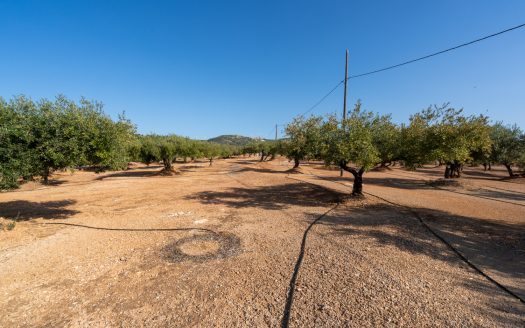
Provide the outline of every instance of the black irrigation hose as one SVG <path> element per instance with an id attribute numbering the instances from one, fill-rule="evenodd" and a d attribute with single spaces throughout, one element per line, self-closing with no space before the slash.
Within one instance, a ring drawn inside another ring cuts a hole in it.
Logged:
<path id="1" fill-rule="evenodd" d="M 415 210 L 408 206 L 396 203 L 388 200 L 384 198 L 368 192 L 363 193 L 370 195 L 395 206 L 404 208 L 409 210 L 427 230 L 439 240 L 443 243 L 452 251 L 463 261 L 467 264 L 473 269 L 485 278 L 510 295 L 514 297 L 520 301 L 520 302 L 525 303 L 525 300 L 492 278 L 483 271 L 462 254 L 453 246 L 440 235 L 431 228 Z"/>
<path id="2" fill-rule="evenodd" d="M 208 229 L 200 228 L 114 228 L 98 227 L 90 226 L 79 224 L 68 223 L 56 222 L 46 222 L 42 223 L 35 223 L 42 225 L 62 225 L 71 226 L 90 229 L 98 230 L 115 231 L 140 232 L 169 231 L 190 231 L 192 230 L 203 231 L 214 234 L 217 234 L 217 232 Z"/>
<path id="3" fill-rule="evenodd" d="M 367 192 L 362 192 L 369 195 L 370 195 L 390 204 L 407 209 L 411 212 L 426 229 L 439 240 L 443 243 L 459 257 L 463 261 L 486 279 L 508 294 L 520 301 L 521 303 L 525 303 L 524 299 L 503 285 L 492 278 L 469 260 L 447 241 L 437 233 L 429 226 L 425 223 L 422 217 L 414 210 L 411 207 L 393 202 L 381 197 L 371 193 Z M 340 184 L 345 186 L 347 186 L 339 182 L 330 180 L 327 178 L 315 175 L 311 175 L 322 179 Z"/>
<path id="4" fill-rule="evenodd" d="M 281 327 L 286 328 L 289 326 L 290 316 L 292 308 L 295 289 L 299 271 L 304 257 L 306 244 L 307 236 L 312 227 L 319 221 L 324 218 L 327 214 L 336 209 L 341 203 L 338 203 L 332 207 L 312 222 L 309 225 L 305 231 L 302 238 L 300 250 L 294 269 L 292 277 L 289 284 L 287 296 L 284 310 L 283 317 L 281 321 Z"/>

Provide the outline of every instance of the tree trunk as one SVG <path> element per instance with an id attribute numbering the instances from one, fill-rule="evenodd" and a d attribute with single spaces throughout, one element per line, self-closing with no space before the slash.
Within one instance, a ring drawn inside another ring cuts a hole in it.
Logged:
<path id="1" fill-rule="evenodd" d="M 168 158 L 164 158 L 163 160 L 164 170 L 169 171 L 173 170 L 172 169 L 172 161 Z"/>
<path id="2" fill-rule="evenodd" d="M 294 167 L 293 167 L 294 169 L 299 167 L 300 164 L 300 160 L 298 158 L 294 158 Z"/>
<path id="3" fill-rule="evenodd" d="M 511 165 L 507 164 L 504 164 L 504 165 L 506 168 L 510 177 L 513 177 L 514 175 Z"/>
<path id="4" fill-rule="evenodd" d="M 352 190 L 352 194 L 355 195 L 361 196 L 363 194 L 362 192 L 363 186 L 362 188 L 363 182 L 363 173 L 361 170 L 356 173 L 358 174 L 353 174 L 354 178 L 353 186 Z"/>
<path id="5" fill-rule="evenodd" d="M 357 196 L 362 196 L 363 194 L 363 180 L 364 168 L 360 168 L 359 170 L 347 166 L 343 161 L 340 165 L 340 167 L 344 170 L 349 172 L 353 175 L 354 179 L 352 191 L 352 195 Z"/>
<path id="6" fill-rule="evenodd" d="M 460 178 L 462 173 L 463 165 L 464 164 L 455 164 L 455 176 L 456 178 Z"/>
<path id="7" fill-rule="evenodd" d="M 212 166 L 213 162 L 213 157 L 209 158 L 209 166 Z"/>
<path id="8" fill-rule="evenodd" d="M 261 155 L 260 162 L 263 162 L 265 157 L 265 155 L 264 151 L 260 153 L 262 154 Z"/>
<path id="9" fill-rule="evenodd" d="M 488 166 L 488 170 L 491 171 L 491 164 L 489 161 Z"/>
<path id="10" fill-rule="evenodd" d="M 446 165 L 444 176 L 446 179 L 453 178 L 460 178 L 463 166 L 462 164 L 448 162 Z"/>
<path id="11" fill-rule="evenodd" d="M 45 167 L 44 170 L 42 177 L 43 177 L 43 182 L 44 184 L 48 184 L 49 180 L 49 177 L 51 170 L 49 167 Z"/>
<path id="12" fill-rule="evenodd" d="M 483 163 L 484 171 L 487 171 L 487 163 Z"/>
<path id="13" fill-rule="evenodd" d="M 276 154 L 272 153 L 270 158 L 269 161 L 273 161 L 275 159 L 275 155 Z"/>
<path id="14" fill-rule="evenodd" d="M 447 163 L 447 165 L 445 169 L 444 177 L 445 179 L 449 179 L 451 177 L 450 174 L 450 167 Z"/>

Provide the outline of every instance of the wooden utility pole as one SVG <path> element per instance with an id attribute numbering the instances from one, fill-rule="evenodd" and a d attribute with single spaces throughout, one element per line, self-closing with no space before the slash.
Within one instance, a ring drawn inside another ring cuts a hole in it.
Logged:
<path id="1" fill-rule="evenodd" d="M 348 49 L 346 49 L 345 68 L 344 88 L 344 93 L 343 116 L 343 120 L 345 120 L 347 115 L 347 90 L 348 72 Z"/>
<path id="2" fill-rule="evenodd" d="M 348 71 L 348 49 L 346 49 L 345 64 L 345 69 L 344 88 L 344 94 L 343 111 L 343 115 L 342 128 L 344 129 L 346 117 L 347 117 L 347 91 Z M 343 170 L 344 169 L 340 168 L 340 176 L 343 176 Z"/>
<path id="3" fill-rule="evenodd" d="M 275 140 L 277 140 L 278 136 L 278 124 L 276 124 L 275 127 Z"/>

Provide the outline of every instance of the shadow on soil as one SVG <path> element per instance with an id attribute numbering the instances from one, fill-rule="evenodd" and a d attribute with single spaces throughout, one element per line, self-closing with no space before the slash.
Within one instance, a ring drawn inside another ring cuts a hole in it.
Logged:
<path id="1" fill-rule="evenodd" d="M 272 169 L 253 167 L 244 167 L 237 172 L 247 172 L 264 173 L 281 174 L 285 174 L 288 172 L 284 171 L 281 171 Z"/>
<path id="2" fill-rule="evenodd" d="M 490 171 L 483 171 L 482 168 L 471 167 L 467 167 L 463 169 L 462 175 L 470 179 L 493 180 L 505 180 L 510 178 L 504 169 L 500 168 L 494 168 Z M 433 177 L 443 177 L 445 169 L 445 165 L 441 167 L 438 167 L 438 169 L 425 167 L 421 168 L 418 168 L 414 171 L 410 171 L 413 172 L 423 173 Z"/>
<path id="3" fill-rule="evenodd" d="M 474 187 L 467 187 L 456 189 L 457 188 L 441 187 L 434 188 L 425 181 L 416 178 L 412 179 L 410 178 L 384 177 L 364 176 L 364 185 L 373 185 L 397 189 L 402 189 L 413 190 L 417 189 L 436 190 L 440 190 L 477 197 L 490 198 L 521 206 L 525 206 L 525 204 L 515 203 L 511 202 L 514 201 L 525 202 L 525 194 L 518 192 L 489 189 Z M 353 179 L 349 177 L 325 177 L 316 179 L 322 180 L 335 181 L 333 182 L 352 184 Z M 460 183 L 462 180 L 458 180 Z"/>
<path id="4" fill-rule="evenodd" d="M 204 204 L 221 204 L 236 208 L 252 207 L 270 210 L 279 210 L 293 206 L 319 206 L 323 204 L 334 203 L 339 202 L 343 195 L 333 191 L 329 191 L 321 187 L 300 183 L 288 183 L 282 185 L 255 187 L 240 187 L 221 192 L 213 191 L 205 191 L 187 196 L 186 199 L 197 200 Z"/>
<path id="5" fill-rule="evenodd" d="M 154 170 L 139 170 L 129 169 L 129 170 L 117 172 L 101 176 L 96 178 L 96 180 L 103 180 L 109 178 L 122 178 L 151 177 L 156 175 L 159 171 L 158 170 L 152 171 Z M 152 168 L 157 168 L 155 167 L 149 167 Z"/>
<path id="6" fill-rule="evenodd" d="M 512 279 L 525 279 L 525 223 L 514 225 L 497 222 L 491 222 L 475 218 L 455 215 L 447 212 L 421 208 L 415 210 L 431 228 L 451 244 L 473 263 L 490 276 L 497 280 L 493 273 L 498 272 L 500 276 Z M 462 260 L 420 224 L 412 213 L 406 209 L 391 205 L 378 204 L 363 207 L 351 208 L 343 214 L 326 216 L 319 224 L 329 226 L 333 229 L 334 234 L 359 238 L 370 239 L 380 245 L 393 246 L 405 252 L 424 255 L 457 266 L 463 264 Z M 460 282 L 465 286 L 486 295 L 491 295 L 496 290 L 503 292 L 486 279 L 482 284 L 468 280 Z M 513 286 L 508 286 L 505 282 L 499 281 L 521 298 L 525 298 L 525 286 L 519 285 L 519 281 Z M 522 303 L 521 309 L 516 309 L 516 314 L 525 315 L 525 307 Z M 492 307 L 496 309 L 497 304 L 488 304 Z M 506 306 L 504 311 L 510 311 Z"/>
<path id="7" fill-rule="evenodd" d="M 79 213 L 78 211 L 69 209 L 66 207 L 77 203 L 72 200 L 67 200 L 43 202 L 33 202 L 21 200 L 15 200 L 17 201 L 12 201 L 0 203 L 0 216 L 3 217 L 20 221 L 30 220 L 35 218 L 54 219 L 64 219 Z"/>

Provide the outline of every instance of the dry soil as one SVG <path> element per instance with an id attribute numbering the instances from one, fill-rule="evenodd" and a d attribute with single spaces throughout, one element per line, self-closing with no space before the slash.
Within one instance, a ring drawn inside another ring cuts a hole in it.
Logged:
<path id="1" fill-rule="evenodd" d="M 159 176 L 160 166 L 134 165 L 127 171 L 96 174 L 92 172 L 57 173 L 49 186 L 31 183 L 14 192 L 0 193 L 0 219 L 4 226 L 13 219 L 17 219 L 15 229 L 0 231 L 0 327 L 277 327 L 281 326 L 300 327 L 524 327 L 525 304 L 477 272 L 419 221 L 417 217 L 480 270 L 519 297 L 525 298 L 525 182 L 521 179 L 508 180 L 500 167 L 485 173 L 481 168 L 466 168 L 462 184 L 430 183 L 440 178 L 443 168 L 425 167 L 414 172 L 395 167 L 365 174 L 366 199 L 349 198 L 352 178 L 314 163 L 304 163 L 300 172 L 287 172 L 292 167 L 284 158 L 260 164 L 254 157 L 214 161 L 212 168 L 206 162 L 174 165 L 181 175 Z"/>

